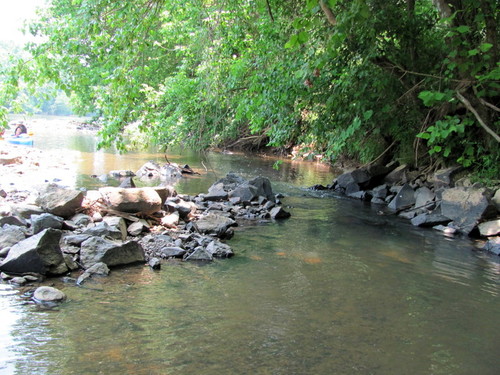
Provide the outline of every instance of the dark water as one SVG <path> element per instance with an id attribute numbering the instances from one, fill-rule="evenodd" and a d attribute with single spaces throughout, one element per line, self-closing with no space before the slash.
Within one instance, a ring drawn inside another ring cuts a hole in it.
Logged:
<path id="1" fill-rule="evenodd" d="M 141 266 L 112 271 L 109 277 L 87 284 L 91 289 L 77 288 L 54 281 L 68 296 L 68 301 L 55 310 L 41 310 L 26 304 L 21 291 L 0 283 L 0 374 L 387 374 L 497 374 L 500 367 L 498 352 L 500 341 L 497 322 L 500 311 L 500 265 L 491 257 L 473 250 L 473 244 L 467 240 L 447 238 L 430 230 L 416 229 L 395 217 L 376 215 L 375 211 L 359 202 L 333 197 L 323 197 L 309 193 L 303 187 L 318 183 L 328 184 L 334 172 L 312 163 L 284 163 L 278 172 L 272 168 L 274 159 L 238 155 L 210 154 L 201 156 L 186 151 L 168 156 L 171 160 L 189 164 L 202 172 L 202 176 L 184 179 L 175 187 L 180 191 L 193 194 L 204 191 L 215 179 L 232 170 L 247 176 L 264 175 L 272 179 L 274 191 L 285 193 L 284 204 L 293 215 L 289 220 L 239 227 L 229 242 L 237 256 L 203 266 L 178 262 L 166 263 L 159 273 Z M 103 173 L 111 169 L 135 169 L 156 155 L 138 153 L 124 156 L 86 151 L 75 166 L 77 181 L 95 184 L 89 175 Z M 73 144 L 79 145 L 77 134 Z"/>

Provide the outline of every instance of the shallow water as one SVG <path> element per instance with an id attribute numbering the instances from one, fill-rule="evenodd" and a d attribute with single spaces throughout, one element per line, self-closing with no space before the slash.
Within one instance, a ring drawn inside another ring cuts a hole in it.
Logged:
<path id="1" fill-rule="evenodd" d="M 275 160 L 238 155 L 208 154 L 203 165 L 198 155 L 185 152 L 168 158 L 184 161 L 203 172 L 201 176 L 183 179 L 176 187 L 179 191 L 192 194 L 204 191 L 215 179 L 232 170 L 248 177 L 261 174 L 271 178 L 275 192 L 285 192 L 284 204 L 292 214 L 290 220 L 240 226 L 230 242 L 236 256 L 206 265 L 177 262 L 166 263 L 160 272 L 141 266 L 113 270 L 109 277 L 93 281 L 80 288 L 54 281 L 68 296 L 68 301 L 54 310 L 41 310 L 25 302 L 22 292 L 6 284 L 0 284 L 0 373 L 13 374 L 389 374 L 497 374 L 500 363 L 498 357 L 499 337 L 496 324 L 500 311 L 500 264 L 492 257 L 474 250 L 471 241 L 445 237 L 430 230 L 417 229 L 395 217 L 377 215 L 375 210 L 360 202 L 308 192 L 303 187 L 331 181 L 334 172 L 312 163 L 284 163 L 278 172 L 271 167 Z M 139 154 L 116 157 L 113 162 L 100 164 L 94 161 L 113 159 L 113 154 L 99 155 L 89 153 L 82 165 L 74 166 L 81 181 L 94 181 L 88 175 L 101 173 L 96 170 L 137 168 L 153 155 Z M 208 160 L 214 170 L 205 173 L 203 166 Z"/>

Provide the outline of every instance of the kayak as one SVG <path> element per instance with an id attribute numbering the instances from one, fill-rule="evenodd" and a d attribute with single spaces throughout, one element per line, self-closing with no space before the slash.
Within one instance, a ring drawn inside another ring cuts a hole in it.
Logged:
<path id="1" fill-rule="evenodd" d="M 25 145 L 33 146 L 34 142 L 33 137 L 30 136 L 26 134 L 22 134 L 18 136 L 10 136 L 5 138 L 5 142 L 6 141 L 12 144 Z"/>

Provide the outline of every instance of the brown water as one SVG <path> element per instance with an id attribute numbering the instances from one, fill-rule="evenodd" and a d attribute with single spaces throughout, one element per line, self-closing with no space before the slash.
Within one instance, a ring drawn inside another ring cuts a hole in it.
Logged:
<path id="1" fill-rule="evenodd" d="M 176 189 L 189 193 L 204 192 L 214 179 L 232 170 L 247 176 L 264 175 L 272 179 L 274 191 L 285 193 L 284 203 L 293 216 L 288 220 L 240 227 L 229 242 L 237 256 L 202 266 L 177 262 L 165 264 L 160 272 L 141 266 L 112 271 L 109 277 L 88 284 L 88 289 L 53 282 L 68 295 L 68 301 L 55 310 L 41 310 L 24 302 L 21 292 L 6 284 L 0 284 L 0 373 L 17 374 L 373 374 L 497 374 L 500 367 L 497 320 L 500 312 L 500 265 L 495 258 L 475 251 L 469 240 L 448 238 L 429 230 L 417 229 L 397 218 L 376 216 L 375 211 L 359 202 L 307 192 L 303 187 L 318 183 L 329 183 L 334 173 L 316 164 L 285 162 L 278 172 L 271 167 L 275 160 L 238 155 L 208 154 L 202 158 L 188 151 L 168 156 L 203 170 L 208 161 L 214 170 L 195 178 L 183 179 Z M 75 169 L 77 181 L 96 182 L 87 175 L 104 173 L 112 169 L 135 169 L 156 155 L 138 154 L 122 156 L 111 153 L 96 153 L 86 150 Z"/>

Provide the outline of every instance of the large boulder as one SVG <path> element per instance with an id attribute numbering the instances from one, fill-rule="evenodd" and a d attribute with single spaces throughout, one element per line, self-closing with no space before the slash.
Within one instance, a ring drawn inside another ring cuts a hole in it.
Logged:
<path id="1" fill-rule="evenodd" d="M 60 217 L 69 218 L 74 215 L 81 206 L 84 196 L 83 191 L 62 188 L 54 184 L 49 184 L 40 190 L 36 200 L 36 204 L 46 211 Z"/>
<path id="2" fill-rule="evenodd" d="M 126 189 L 122 188 L 107 187 L 99 189 L 99 190 L 106 205 L 113 210 L 136 214 L 136 213 L 149 214 L 160 211 L 162 204 L 162 200 L 157 191 L 153 188 L 130 188 Z"/>
<path id="3" fill-rule="evenodd" d="M 466 188 L 462 187 L 447 189 L 442 192 L 441 212 L 445 216 L 451 219 L 461 232 L 469 235 L 481 221 L 489 218 L 496 213 L 496 209 L 490 200 L 491 198 L 489 192 L 485 189 Z"/>
<path id="4" fill-rule="evenodd" d="M 117 266 L 141 262 L 145 262 L 145 255 L 142 247 L 137 241 L 129 241 L 124 243 L 112 241 L 98 237 L 91 237 L 81 244 L 80 259 L 82 266 L 87 269 L 99 262 L 105 263 L 108 267 Z"/>
<path id="5" fill-rule="evenodd" d="M 230 227 L 237 226 L 237 223 L 232 219 L 228 217 L 214 213 L 210 213 L 199 218 L 196 222 L 196 226 L 200 233 L 204 234 L 213 235 L 219 237 L 225 237 Z"/>
<path id="6" fill-rule="evenodd" d="M 45 229 L 45 230 L 14 245 L 10 250 L 7 257 L 0 265 L 0 270 L 4 272 L 21 274 L 31 272 L 50 275 L 57 275 L 62 274 L 68 271 L 59 243 L 62 233 L 61 231 L 54 229 Z"/>
<path id="7" fill-rule="evenodd" d="M 25 239 L 26 237 L 25 232 L 18 226 L 13 226 L 7 224 L 0 228 L 0 250 L 5 248 L 10 247 Z"/>

